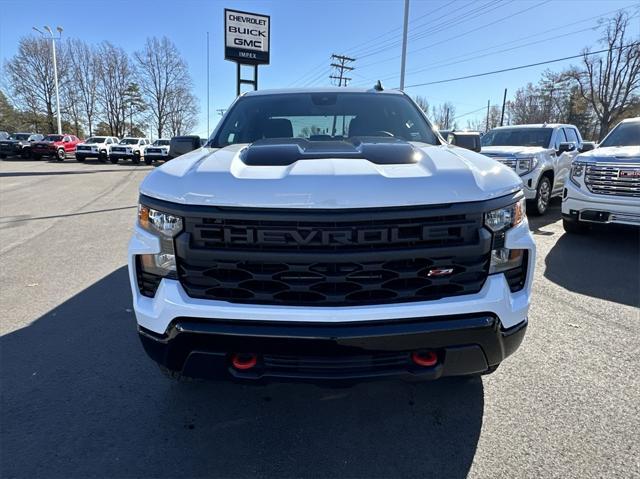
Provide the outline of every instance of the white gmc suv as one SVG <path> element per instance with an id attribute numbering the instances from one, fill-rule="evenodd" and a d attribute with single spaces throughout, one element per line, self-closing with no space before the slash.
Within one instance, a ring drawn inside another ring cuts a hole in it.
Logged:
<path id="1" fill-rule="evenodd" d="M 170 139 L 162 139 L 157 139 L 150 145 L 145 148 L 144 154 L 144 158 L 145 164 L 150 165 L 155 161 L 167 161 L 169 158 Z"/>
<path id="2" fill-rule="evenodd" d="M 141 159 L 144 158 L 145 147 L 151 143 L 147 138 L 141 138 L 125 137 L 118 144 L 111 147 L 109 159 L 114 165 L 121 159 L 130 159 L 135 164 L 139 164 Z"/>
<path id="3" fill-rule="evenodd" d="M 622 121 L 609 133 L 596 149 L 578 156 L 572 166 L 570 180 L 566 184 L 562 205 L 563 225 L 567 233 L 586 233 L 590 224 L 597 223 L 616 223 L 640 226 L 640 117 Z"/>
<path id="4" fill-rule="evenodd" d="M 568 177 L 572 160 L 583 147 L 582 138 L 576 126 L 564 124 L 531 124 L 495 128 L 482 137 L 482 153 L 511 167 L 522 178 L 524 195 L 528 202 L 527 211 L 540 216 L 546 212 L 551 198 L 562 195 L 564 184 Z"/>
<path id="5" fill-rule="evenodd" d="M 153 170 L 141 185 L 137 223 L 129 247 L 129 271 L 139 335 L 146 351 L 169 377 L 217 377 L 251 382 L 272 380 L 345 381 L 385 377 L 413 380 L 489 373 L 518 348 L 526 331 L 536 248 L 527 222 L 521 180 L 512 170 L 482 155 L 443 143 L 417 105 L 401 91 L 338 89 L 260 91 L 248 93 L 235 100 L 205 146 Z"/>

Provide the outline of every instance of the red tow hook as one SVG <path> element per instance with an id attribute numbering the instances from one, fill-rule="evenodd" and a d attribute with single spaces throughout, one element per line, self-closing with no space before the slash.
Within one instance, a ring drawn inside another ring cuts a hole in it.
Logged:
<path id="1" fill-rule="evenodd" d="M 258 359 L 257 355 L 252 353 L 235 353 L 231 355 L 231 363 L 235 369 L 245 371 L 253 368 L 257 365 Z"/>
<path id="2" fill-rule="evenodd" d="M 426 367 L 431 367 L 437 364 L 438 360 L 437 354 L 432 351 L 416 351 L 411 354 L 411 358 L 414 363 L 419 366 Z"/>

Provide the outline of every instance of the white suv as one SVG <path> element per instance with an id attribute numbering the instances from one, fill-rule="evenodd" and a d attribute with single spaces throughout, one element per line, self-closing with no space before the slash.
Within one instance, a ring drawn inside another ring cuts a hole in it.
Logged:
<path id="1" fill-rule="evenodd" d="M 482 154 L 490 157 L 510 167 L 522 178 L 524 195 L 528 202 L 527 211 L 540 216 L 545 213 L 552 197 L 561 196 L 565 182 L 568 177 L 572 160 L 583 147 L 581 134 L 575 126 L 566 124 L 531 124 L 495 128 L 482 137 Z"/>
<path id="2" fill-rule="evenodd" d="M 157 139 L 150 145 L 145 148 L 144 157 L 145 164 L 150 165 L 155 161 L 159 161 L 161 160 L 166 161 L 170 158 L 168 156 L 170 144 L 170 139 Z"/>
<path id="3" fill-rule="evenodd" d="M 563 225 L 567 233 L 585 233 L 591 223 L 616 223 L 640 226 L 640 117 L 622 121 L 609 133 L 596 149 L 578 156 L 572 165 L 570 180 L 566 184 L 562 207 Z"/>
<path id="4" fill-rule="evenodd" d="M 225 378 L 248 382 L 275 380 L 350 380 L 393 377 L 415 380 L 489 373 L 518 348 L 526 331 L 536 248 L 528 225 L 520 178 L 510 169 L 482 155 L 443 142 L 417 105 L 403 92 L 337 88 L 331 89 L 260 91 L 247 93 L 234 102 L 206 145 L 160 166 L 146 176 L 140 188 L 138 218 L 129 247 L 128 265 L 139 334 L 146 351 L 169 377 L 195 376 Z"/>
<path id="5" fill-rule="evenodd" d="M 111 147 L 110 158 L 111 163 L 117 164 L 120 159 L 130 159 L 135 164 L 140 163 L 141 158 L 144 158 L 144 151 L 146 146 L 150 144 L 150 141 L 146 138 L 141 138 L 125 137 L 118 144 Z"/>
<path id="6" fill-rule="evenodd" d="M 111 147 L 119 142 L 118 138 L 109 136 L 94 136 L 89 138 L 82 143 L 79 143 L 76 147 L 75 157 L 78 162 L 83 162 L 88 158 L 96 158 L 103 162 L 104 162 L 109 158 Z"/>

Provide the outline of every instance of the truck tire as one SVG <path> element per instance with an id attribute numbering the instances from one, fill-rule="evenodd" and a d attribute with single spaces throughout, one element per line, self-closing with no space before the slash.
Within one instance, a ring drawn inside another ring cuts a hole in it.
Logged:
<path id="1" fill-rule="evenodd" d="M 57 161 L 61 162 L 65 160 L 66 154 L 64 149 L 61 148 L 57 150 L 57 152 L 56 157 Z"/>
<path id="2" fill-rule="evenodd" d="M 547 211 L 551 197 L 551 182 L 547 176 L 542 176 L 537 186 L 535 199 L 528 202 L 528 212 L 535 216 L 541 216 Z"/>
<path id="3" fill-rule="evenodd" d="M 586 234 L 589 229 L 587 224 L 578 220 L 571 220 L 563 218 L 563 228 L 566 233 L 571 234 Z"/>
<path id="4" fill-rule="evenodd" d="M 81 162 L 85 162 L 86 158 L 82 156 L 80 156 L 76 154 L 75 159 L 77 160 L 75 161 Z"/>
<path id="5" fill-rule="evenodd" d="M 112 164 L 117 164 L 119 160 L 117 159 L 119 158 L 114 157 L 110 157 L 109 160 Z"/>
<path id="6" fill-rule="evenodd" d="M 29 159 L 31 156 L 31 152 L 30 148 L 23 148 L 20 155 L 22 159 Z"/>
<path id="7" fill-rule="evenodd" d="M 152 158 L 145 157 L 144 159 L 144 163 L 147 165 L 151 165 L 153 161 Z"/>
<path id="8" fill-rule="evenodd" d="M 107 152 L 105 151 L 101 151 L 98 156 L 98 158 L 99 162 L 104 163 L 105 163 L 108 157 Z"/>

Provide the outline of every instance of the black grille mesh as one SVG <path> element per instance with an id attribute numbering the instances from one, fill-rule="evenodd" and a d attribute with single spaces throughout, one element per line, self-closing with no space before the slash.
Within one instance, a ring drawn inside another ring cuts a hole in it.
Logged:
<path id="1" fill-rule="evenodd" d="M 223 212 L 219 217 L 185 217 L 185 230 L 176 240 L 178 275 L 182 285 L 190 297 L 239 303 L 283 305 L 343 306 L 431 300 L 445 297 L 479 292 L 488 274 L 490 241 L 481 241 L 482 213 L 466 214 L 442 214 L 436 211 L 427 217 L 422 210 L 414 219 L 408 210 L 399 210 L 397 219 L 386 214 L 379 220 L 373 210 L 368 218 L 333 215 L 329 218 L 319 213 L 314 217 L 306 211 L 304 218 L 294 217 L 289 213 L 275 214 L 266 219 L 258 213 L 254 219 L 244 209 L 241 217 L 231 217 Z"/>

